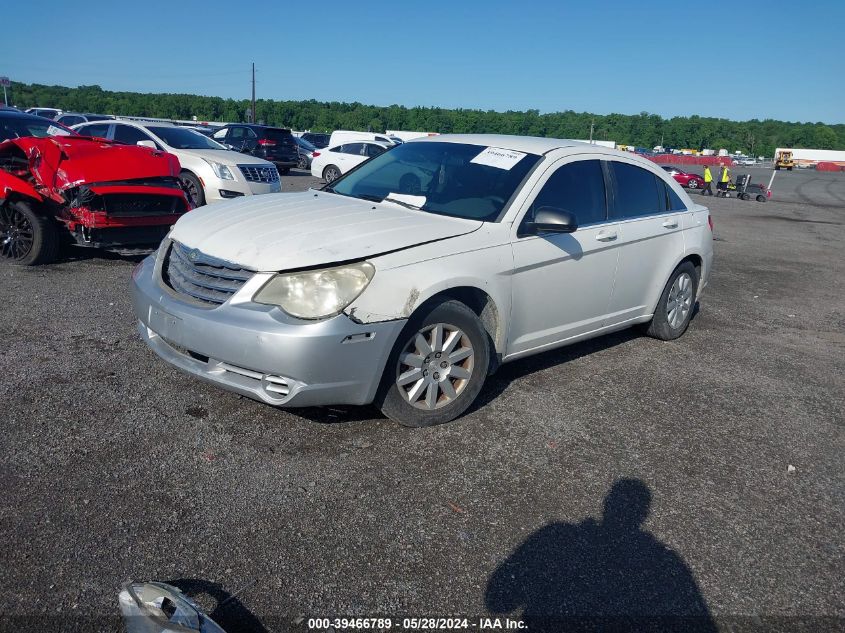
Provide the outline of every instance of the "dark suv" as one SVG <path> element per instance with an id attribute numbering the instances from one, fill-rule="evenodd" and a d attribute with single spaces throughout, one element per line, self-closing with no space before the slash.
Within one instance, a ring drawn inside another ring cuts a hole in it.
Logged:
<path id="1" fill-rule="evenodd" d="M 214 132 L 213 139 L 230 147 L 234 150 L 268 160 L 275 163 L 280 173 L 285 174 L 289 172 L 291 168 L 297 166 L 299 159 L 298 147 L 289 129 L 252 124 L 229 124 Z"/>

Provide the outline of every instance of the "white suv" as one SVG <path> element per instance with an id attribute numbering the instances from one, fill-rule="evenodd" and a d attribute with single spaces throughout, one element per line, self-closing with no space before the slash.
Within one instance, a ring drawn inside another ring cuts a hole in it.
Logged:
<path id="1" fill-rule="evenodd" d="M 222 387 L 276 406 L 376 403 L 386 415 L 408 426 L 424 426 L 449 421 L 468 409 L 489 375 L 501 363 L 639 324 L 652 337 L 670 341 L 684 334 L 710 275 L 712 260 L 712 226 L 707 208 L 695 203 L 659 166 L 632 154 L 563 140 L 484 135 L 454 135 L 417 139 L 391 149 L 320 190 L 229 203 L 226 209 L 205 208 L 182 216 L 159 250 L 134 270 L 133 299 L 140 335 L 159 356 L 184 371 Z M 227 220 L 236 211 L 239 223 Z"/>
<path id="2" fill-rule="evenodd" d="M 191 129 L 165 122 L 138 122 L 120 119 L 85 123 L 72 126 L 79 134 L 104 138 L 124 143 L 141 145 L 159 149 L 175 155 L 179 160 L 181 167 L 180 179 L 195 206 L 238 197 L 281 192 L 280 176 L 275 165 L 269 161 L 232 151 L 219 143 Z"/>

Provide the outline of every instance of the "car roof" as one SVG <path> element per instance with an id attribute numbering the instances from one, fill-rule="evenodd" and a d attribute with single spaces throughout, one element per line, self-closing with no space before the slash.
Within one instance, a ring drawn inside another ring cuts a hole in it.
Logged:
<path id="1" fill-rule="evenodd" d="M 282 126 L 275 126 L 258 124 L 248 123 L 228 123 L 220 127 L 240 126 L 263 129 L 274 129 L 290 131 L 290 129 Z"/>
<path id="2" fill-rule="evenodd" d="M 21 111 L 11 107 L 0 108 L 0 113 L 5 117 L 11 117 L 25 119 L 37 119 L 54 122 L 54 120 L 34 114 Z"/>
<path id="3" fill-rule="evenodd" d="M 553 150 L 569 147 L 575 147 L 587 149 L 594 148 L 601 150 L 608 150 L 606 148 L 564 139 L 496 134 L 443 134 L 438 136 L 422 137 L 408 141 L 409 143 L 416 142 L 443 142 L 458 143 L 490 147 L 495 147 L 533 154 L 544 154 Z"/>
<path id="4" fill-rule="evenodd" d="M 112 121 L 114 123 L 119 123 L 141 128 L 154 127 L 186 127 L 184 126 L 178 126 L 169 122 L 147 121 L 137 121 L 118 118 Z M 94 122 L 98 124 L 103 122 Z"/>

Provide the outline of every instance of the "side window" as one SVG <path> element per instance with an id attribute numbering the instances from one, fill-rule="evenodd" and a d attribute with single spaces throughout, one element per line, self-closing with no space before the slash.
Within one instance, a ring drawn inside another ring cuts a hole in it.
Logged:
<path id="1" fill-rule="evenodd" d="M 685 211 L 686 207 L 684 203 L 681 199 L 668 183 L 663 182 L 666 189 L 668 202 L 668 210 L 673 211 Z"/>
<path id="2" fill-rule="evenodd" d="M 77 130 L 81 135 L 94 137 L 107 138 L 110 123 L 97 123 L 83 126 Z"/>
<path id="3" fill-rule="evenodd" d="M 365 148 L 366 150 L 366 155 L 369 157 L 374 157 L 384 153 L 385 150 L 386 149 L 378 145 L 372 144 L 366 144 Z"/>
<path id="4" fill-rule="evenodd" d="M 250 139 L 250 140 L 258 138 L 258 136 L 255 132 L 255 131 L 250 128 L 243 128 L 244 130 L 244 136 L 246 139 Z"/>
<path id="5" fill-rule="evenodd" d="M 568 163 L 557 169 L 546 182 L 534 201 L 531 210 L 532 218 L 535 211 L 544 206 L 554 207 L 568 211 L 575 215 L 579 226 L 603 222 L 607 219 L 605 186 L 602 167 L 600 161 L 591 159 Z"/>
<path id="6" fill-rule="evenodd" d="M 84 122 L 85 120 L 83 117 L 71 115 L 67 115 L 61 117 L 58 121 L 66 126 L 70 126 Z"/>
<path id="7" fill-rule="evenodd" d="M 220 142 L 223 142 L 230 128 L 221 128 L 221 129 L 213 133 L 212 138 Z"/>
<path id="8" fill-rule="evenodd" d="M 127 125 L 119 124 L 115 124 L 114 137 L 115 141 L 127 144 L 134 145 L 139 141 L 144 140 L 153 140 L 146 133 L 139 129 Z"/>
<path id="9" fill-rule="evenodd" d="M 658 213 L 665 210 L 665 191 L 662 187 L 658 191 L 658 181 L 652 173 L 637 166 L 621 162 L 611 161 L 611 165 L 615 183 L 615 189 L 614 206 L 612 214 L 613 219 L 621 219 L 637 217 Z"/>
<path id="10" fill-rule="evenodd" d="M 230 142 L 235 141 L 242 141 L 246 139 L 248 135 L 246 133 L 246 128 L 240 127 L 234 127 L 229 129 L 229 134 L 228 138 Z"/>
<path id="11" fill-rule="evenodd" d="M 340 152 L 347 154 L 362 155 L 365 146 L 361 143 L 349 143 L 342 146 Z"/>

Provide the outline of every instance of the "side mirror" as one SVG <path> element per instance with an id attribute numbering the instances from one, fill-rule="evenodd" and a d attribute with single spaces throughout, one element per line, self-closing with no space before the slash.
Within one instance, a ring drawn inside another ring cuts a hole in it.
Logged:
<path id="1" fill-rule="evenodd" d="M 141 141 L 137 141 L 136 145 L 153 149 L 157 149 L 157 147 L 154 141 L 150 140 L 139 140 Z"/>
<path id="2" fill-rule="evenodd" d="M 577 230 L 578 227 L 577 220 L 574 214 L 566 210 L 552 207 L 542 207 L 535 212 L 535 214 L 533 222 L 527 222 L 525 227 L 528 233 L 532 234 L 547 233 L 571 233 Z"/>

